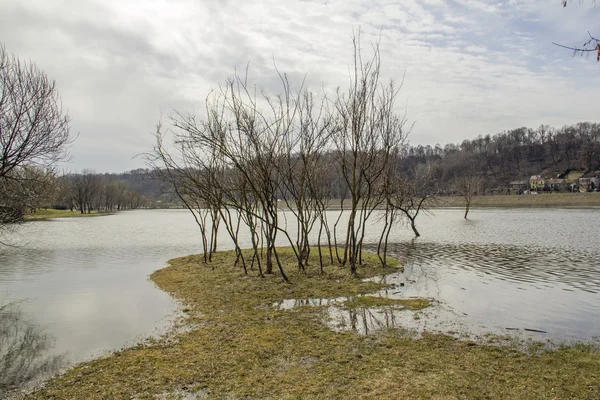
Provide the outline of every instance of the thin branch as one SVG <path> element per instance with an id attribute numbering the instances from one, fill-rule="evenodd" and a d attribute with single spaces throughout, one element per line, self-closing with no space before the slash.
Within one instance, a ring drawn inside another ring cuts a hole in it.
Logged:
<path id="1" fill-rule="evenodd" d="M 590 49 L 578 48 L 562 45 L 555 42 L 552 42 L 552 44 L 559 47 L 564 48 L 571 50 L 572 50 L 575 52 L 593 52 L 598 50 L 596 49 Z"/>

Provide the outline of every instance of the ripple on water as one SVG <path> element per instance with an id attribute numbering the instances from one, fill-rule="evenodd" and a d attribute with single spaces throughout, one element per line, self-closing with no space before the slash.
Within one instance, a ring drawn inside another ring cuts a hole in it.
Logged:
<path id="1" fill-rule="evenodd" d="M 600 276 L 597 249 L 584 250 L 573 248 L 566 252 L 560 247 L 479 243 L 437 243 L 417 240 L 391 244 L 389 248 L 390 255 L 400 259 L 404 265 L 404 271 L 369 280 L 391 284 L 393 286 L 372 295 L 394 298 L 427 297 L 437 299 L 440 304 L 419 312 L 381 308 L 350 310 L 339 306 L 347 299 L 289 299 L 277 305 L 284 309 L 302 306 L 327 306 L 327 325 L 337 330 L 351 329 L 364 334 L 381 329 L 400 328 L 415 332 L 431 331 L 448 333 L 455 332 L 464 337 L 476 338 L 486 334 L 519 336 L 537 340 L 570 341 L 593 341 L 600 329 L 600 321 L 597 317 Z M 367 249 L 376 250 L 375 245 L 368 245 Z"/>

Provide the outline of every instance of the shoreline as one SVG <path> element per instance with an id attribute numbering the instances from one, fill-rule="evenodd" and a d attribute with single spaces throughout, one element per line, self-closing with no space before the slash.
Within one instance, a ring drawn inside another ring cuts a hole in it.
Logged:
<path id="1" fill-rule="evenodd" d="M 600 207 L 600 193 L 549 193 L 551 194 L 523 195 L 501 195 L 479 196 L 473 198 L 471 209 L 478 208 L 584 208 L 589 208 Z M 436 198 L 435 202 L 429 206 L 432 208 L 451 208 L 449 207 L 465 208 L 465 201 L 463 197 L 455 196 L 446 196 Z"/>
<path id="2" fill-rule="evenodd" d="M 79 218 L 96 217 L 112 215 L 116 214 L 119 211 L 92 211 L 92 213 L 86 213 L 82 214 L 80 211 L 76 210 L 72 211 L 68 210 L 46 209 L 39 209 L 34 213 L 26 214 L 24 218 L 25 222 L 31 221 L 35 221 L 48 220 L 62 218 Z"/>
<path id="3" fill-rule="evenodd" d="M 169 261 L 169 266 L 154 272 L 151 280 L 182 303 L 187 318 L 182 322 L 183 331 L 149 344 L 142 344 L 75 366 L 24 397 L 33 399 L 52 398 L 145 398 L 220 398 L 224 397 L 281 398 L 424 398 L 451 396 L 474 398 L 591 398 L 600 397 L 600 354 L 589 346 L 579 345 L 548 351 L 537 348 L 528 353 L 516 349 L 457 340 L 445 335 L 425 334 L 417 340 L 396 329 L 364 336 L 352 331 L 336 332 L 322 323 L 324 307 L 301 307 L 290 310 L 279 310 L 272 305 L 285 299 L 326 298 L 362 295 L 375 292 L 386 285 L 357 279 L 338 266 L 327 266 L 325 275 L 317 274 L 318 264 L 314 262 L 306 275 L 296 270 L 292 253 L 281 250 L 291 284 L 284 283 L 277 274 L 261 277 L 244 275 L 240 268 L 233 267 L 233 252 L 218 252 L 212 265 L 201 264 L 201 256 L 186 256 Z M 377 266 L 376 255 L 368 255 L 368 266 L 359 268 L 360 278 L 378 276 L 396 271 Z M 363 302 L 346 304 L 364 313 Z M 367 299 L 383 307 L 395 304 Z"/>
<path id="4" fill-rule="evenodd" d="M 484 208 L 593 208 L 600 207 L 600 192 L 593 193 L 551 193 L 532 195 L 499 195 L 477 196 L 473 198 L 470 209 Z M 465 199 L 460 196 L 439 196 L 428 202 L 426 206 L 430 209 L 449 208 L 465 208 Z M 340 211 L 340 199 L 331 199 L 327 208 L 328 211 Z M 285 202 L 280 200 L 278 206 L 280 210 L 290 209 Z M 351 200 L 345 200 L 344 204 L 347 210 Z"/>

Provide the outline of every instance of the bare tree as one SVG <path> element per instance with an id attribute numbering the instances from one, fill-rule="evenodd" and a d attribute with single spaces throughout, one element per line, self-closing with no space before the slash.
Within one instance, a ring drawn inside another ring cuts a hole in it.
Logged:
<path id="1" fill-rule="evenodd" d="M 349 265 L 353 274 L 362 261 L 362 249 L 367 223 L 377 208 L 385 202 L 383 183 L 389 163 L 393 162 L 406 137 L 404 129 L 405 119 L 396 115 L 394 105 L 398 90 L 392 81 L 386 85 L 380 84 L 380 61 L 378 44 L 373 46 L 373 55 L 367 60 L 362 59 L 359 37 L 354 37 L 355 55 L 350 87 L 347 91 L 337 90 L 334 100 L 329 102 L 327 95 L 318 96 L 301 86 L 298 91 L 292 90 L 286 76 L 277 71 L 281 82 L 280 93 L 274 95 L 248 84 L 247 76 L 236 75 L 206 98 L 206 118 L 197 120 L 194 115 L 176 112 L 170 119 L 170 130 L 156 133 L 157 143 L 153 153 L 146 155 L 150 165 L 171 183 L 185 204 L 193 204 L 188 209 L 212 208 L 215 212 L 211 215 L 194 212 L 200 226 L 208 226 L 208 221 L 222 220 L 234 243 L 237 254 L 247 272 L 244 254 L 236 243 L 241 221 L 249 231 L 253 250 L 249 259 L 250 270 L 257 266 L 260 275 L 273 273 L 276 264 L 283 279 L 288 280 L 278 256 L 278 238 L 287 240 L 297 260 L 298 269 L 305 271 L 308 264 L 313 230 L 318 227 L 317 242 L 321 272 L 324 266 L 321 238 L 326 235 L 330 263 L 334 261 L 333 246 L 339 262 Z M 348 193 L 350 206 L 343 259 L 338 256 L 336 229 L 344 211 L 343 203 Z M 327 218 L 327 211 L 332 193 L 335 189 L 342 203 L 342 210 L 333 228 L 333 236 Z M 175 150 L 168 152 L 163 143 L 165 132 L 173 135 Z M 207 232 L 201 228 L 205 250 Z M 293 215 L 293 220 L 288 227 L 288 215 Z M 280 209 L 282 199 L 287 207 Z"/>
<path id="2" fill-rule="evenodd" d="M 345 181 L 350 197 L 350 204 L 343 263 L 349 262 L 351 270 L 354 274 L 361 262 L 362 246 L 366 223 L 375 209 L 383 203 L 383 198 L 379 196 L 381 181 L 392 154 L 403 142 L 406 136 L 403 130 L 405 119 L 397 117 L 394 112 L 394 103 L 398 91 L 391 80 L 388 85 L 380 85 L 381 62 L 378 42 L 373 47 L 373 56 L 364 61 L 359 36 L 353 37 L 354 55 L 353 71 L 351 73 L 349 90 L 345 93 L 338 89 L 335 105 L 338 123 L 333 139 L 337 148 L 340 175 Z"/>
<path id="3" fill-rule="evenodd" d="M 386 196 L 390 207 L 399 211 L 407 218 L 416 237 L 421 236 L 416 227 L 416 219 L 421 212 L 426 211 L 431 204 L 438 192 L 437 182 L 435 178 L 435 166 L 429 165 L 419 165 L 416 170 L 405 172 L 397 170 L 397 174 Z"/>
<path id="4" fill-rule="evenodd" d="M 93 210 L 101 191 L 102 187 L 102 183 L 99 175 L 95 174 L 95 172 L 91 170 L 83 170 L 81 174 L 76 174 L 72 176 L 73 191 L 77 207 L 81 214 L 87 213 L 89 214 Z"/>
<path id="5" fill-rule="evenodd" d="M 7 207 L 19 203 L 23 208 L 28 201 L 22 197 L 24 186 L 34 191 L 36 186 L 30 182 L 23 186 L 23 182 L 31 181 L 31 177 L 25 169 L 35 167 L 47 170 L 66 157 L 66 147 L 70 143 L 69 118 L 62 106 L 55 82 L 47 77 L 45 73 L 39 70 L 33 62 L 24 62 L 6 52 L 4 45 L 0 43 L 0 185 L 3 189 L 0 195 L 0 207 Z M 18 219 L 7 222 L 16 222 Z"/>
<path id="6" fill-rule="evenodd" d="M 575 47 L 563 45 L 555 42 L 552 42 L 554 45 L 573 51 L 573 55 L 582 55 L 587 54 L 591 52 L 595 52 L 596 54 L 597 61 L 600 61 L 600 39 L 594 37 L 588 30 L 588 36 L 589 36 L 588 40 L 584 43 L 582 47 Z"/>
<path id="7" fill-rule="evenodd" d="M 56 177 L 53 170 L 46 170 L 39 167 L 31 166 L 15 168 L 10 174 L 11 179 L 0 179 L 0 201 L 2 204 L 0 208 L 0 219 L 1 223 L 13 223 L 20 222 L 26 212 L 35 212 L 37 208 L 43 207 L 48 208 L 54 201 L 58 194 L 58 186 Z"/>
<path id="8" fill-rule="evenodd" d="M 310 253 L 309 235 L 317 221 L 321 222 L 318 243 L 321 269 L 323 267 L 320 240 L 326 219 L 324 212 L 324 191 L 316 185 L 323 184 L 324 162 L 324 155 L 329 145 L 329 139 L 333 122 L 324 97 L 319 103 L 315 95 L 308 91 L 304 91 L 297 99 L 297 120 L 290 131 L 285 142 L 286 150 L 277 166 L 281 177 L 281 195 L 291 213 L 295 216 L 297 228 L 295 245 L 298 256 L 298 267 L 303 270 L 306 268 Z"/>
<path id="9" fill-rule="evenodd" d="M 464 219 L 466 219 L 471 205 L 474 198 L 478 195 L 480 190 L 481 190 L 482 180 L 480 177 L 472 175 L 464 175 L 455 179 L 455 180 L 452 186 L 455 191 L 456 191 L 457 195 L 462 196 L 465 200 L 465 210 Z"/>

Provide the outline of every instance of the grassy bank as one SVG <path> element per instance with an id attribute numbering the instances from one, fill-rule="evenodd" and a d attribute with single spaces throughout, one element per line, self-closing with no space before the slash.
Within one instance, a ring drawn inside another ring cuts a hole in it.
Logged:
<path id="1" fill-rule="evenodd" d="M 409 339 L 394 329 L 365 337 L 353 332 L 335 332 L 323 325 L 324 307 L 301 307 L 290 310 L 281 310 L 272 304 L 287 298 L 332 297 L 371 293 L 381 288 L 381 284 L 362 281 L 337 266 L 328 266 L 324 275 L 318 274 L 315 262 L 307 274 L 298 272 L 290 255 L 283 257 L 291 283 L 285 283 L 276 275 L 265 277 L 245 276 L 241 270 L 233 267 L 234 255 L 230 252 L 218 253 L 213 264 L 203 266 L 198 255 L 171 260 L 169 267 L 155 272 L 151 278 L 160 287 L 181 300 L 189 317 L 185 322 L 188 329 L 165 340 L 120 351 L 112 355 L 81 364 L 28 397 L 36 399 L 115 399 L 184 398 L 356 399 L 361 398 L 386 399 L 424 398 L 431 399 L 479 398 L 522 399 L 600 399 L 600 354 L 584 346 L 528 355 L 513 349 L 473 344 L 438 335 L 427 335 L 422 339 Z M 371 296 L 358 301 L 347 301 L 343 307 L 399 306 Z M 373 256 L 369 265 L 360 269 L 360 279 L 391 271 L 378 266 Z M 417 309 L 428 305 L 421 302 L 412 305 Z"/>
<path id="2" fill-rule="evenodd" d="M 472 208 L 483 207 L 600 207 L 600 193 L 554 193 L 550 194 L 524 195 L 507 195 L 481 196 L 475 197 L 471 206 Z M 435 207 L 465 207 L 465 202 L 464 198 L 455 196 L 437 197 Z"/>
<path id="3" fill-rule="evenodd" d="M 38 220 L 58 218 L 86 217 L 90 217 L 106 215 L 112 214 L 107 212 L 101 212 L 93 211 L 90 213 L 86 213 L 82 214 L 81 212 L 76 210 L 72 211 L 68 210 L 46 209 L 37 209 L 35 213 L 26 214 L 25 219 L 28 220 Z"/>
<path id="4" fill-rule="evenodd" d="M 497 207 L 537 207 L 541 208 L 552 207 L 600 207 L 600 192 L 593 193 L 557 193 L 530 195 L 506 195 L 478 196 L 474 198 L 471 208 Z M 441 196 L 435 198 L 434 202 L 430 203 L 430 207 L 434 208 L 455 207 L 465 207 L 465 201 L 463 197 L 457 196 Z M 329 201 L 329 210 L 339 210 L 341 202 L 335 198 Z M 278 205 L 282 209 L 286 209 L 287 205 L 281 200 Z M 347 210 L 350 205 L 350 200 L 346 200 L 344 206 Z"/>

